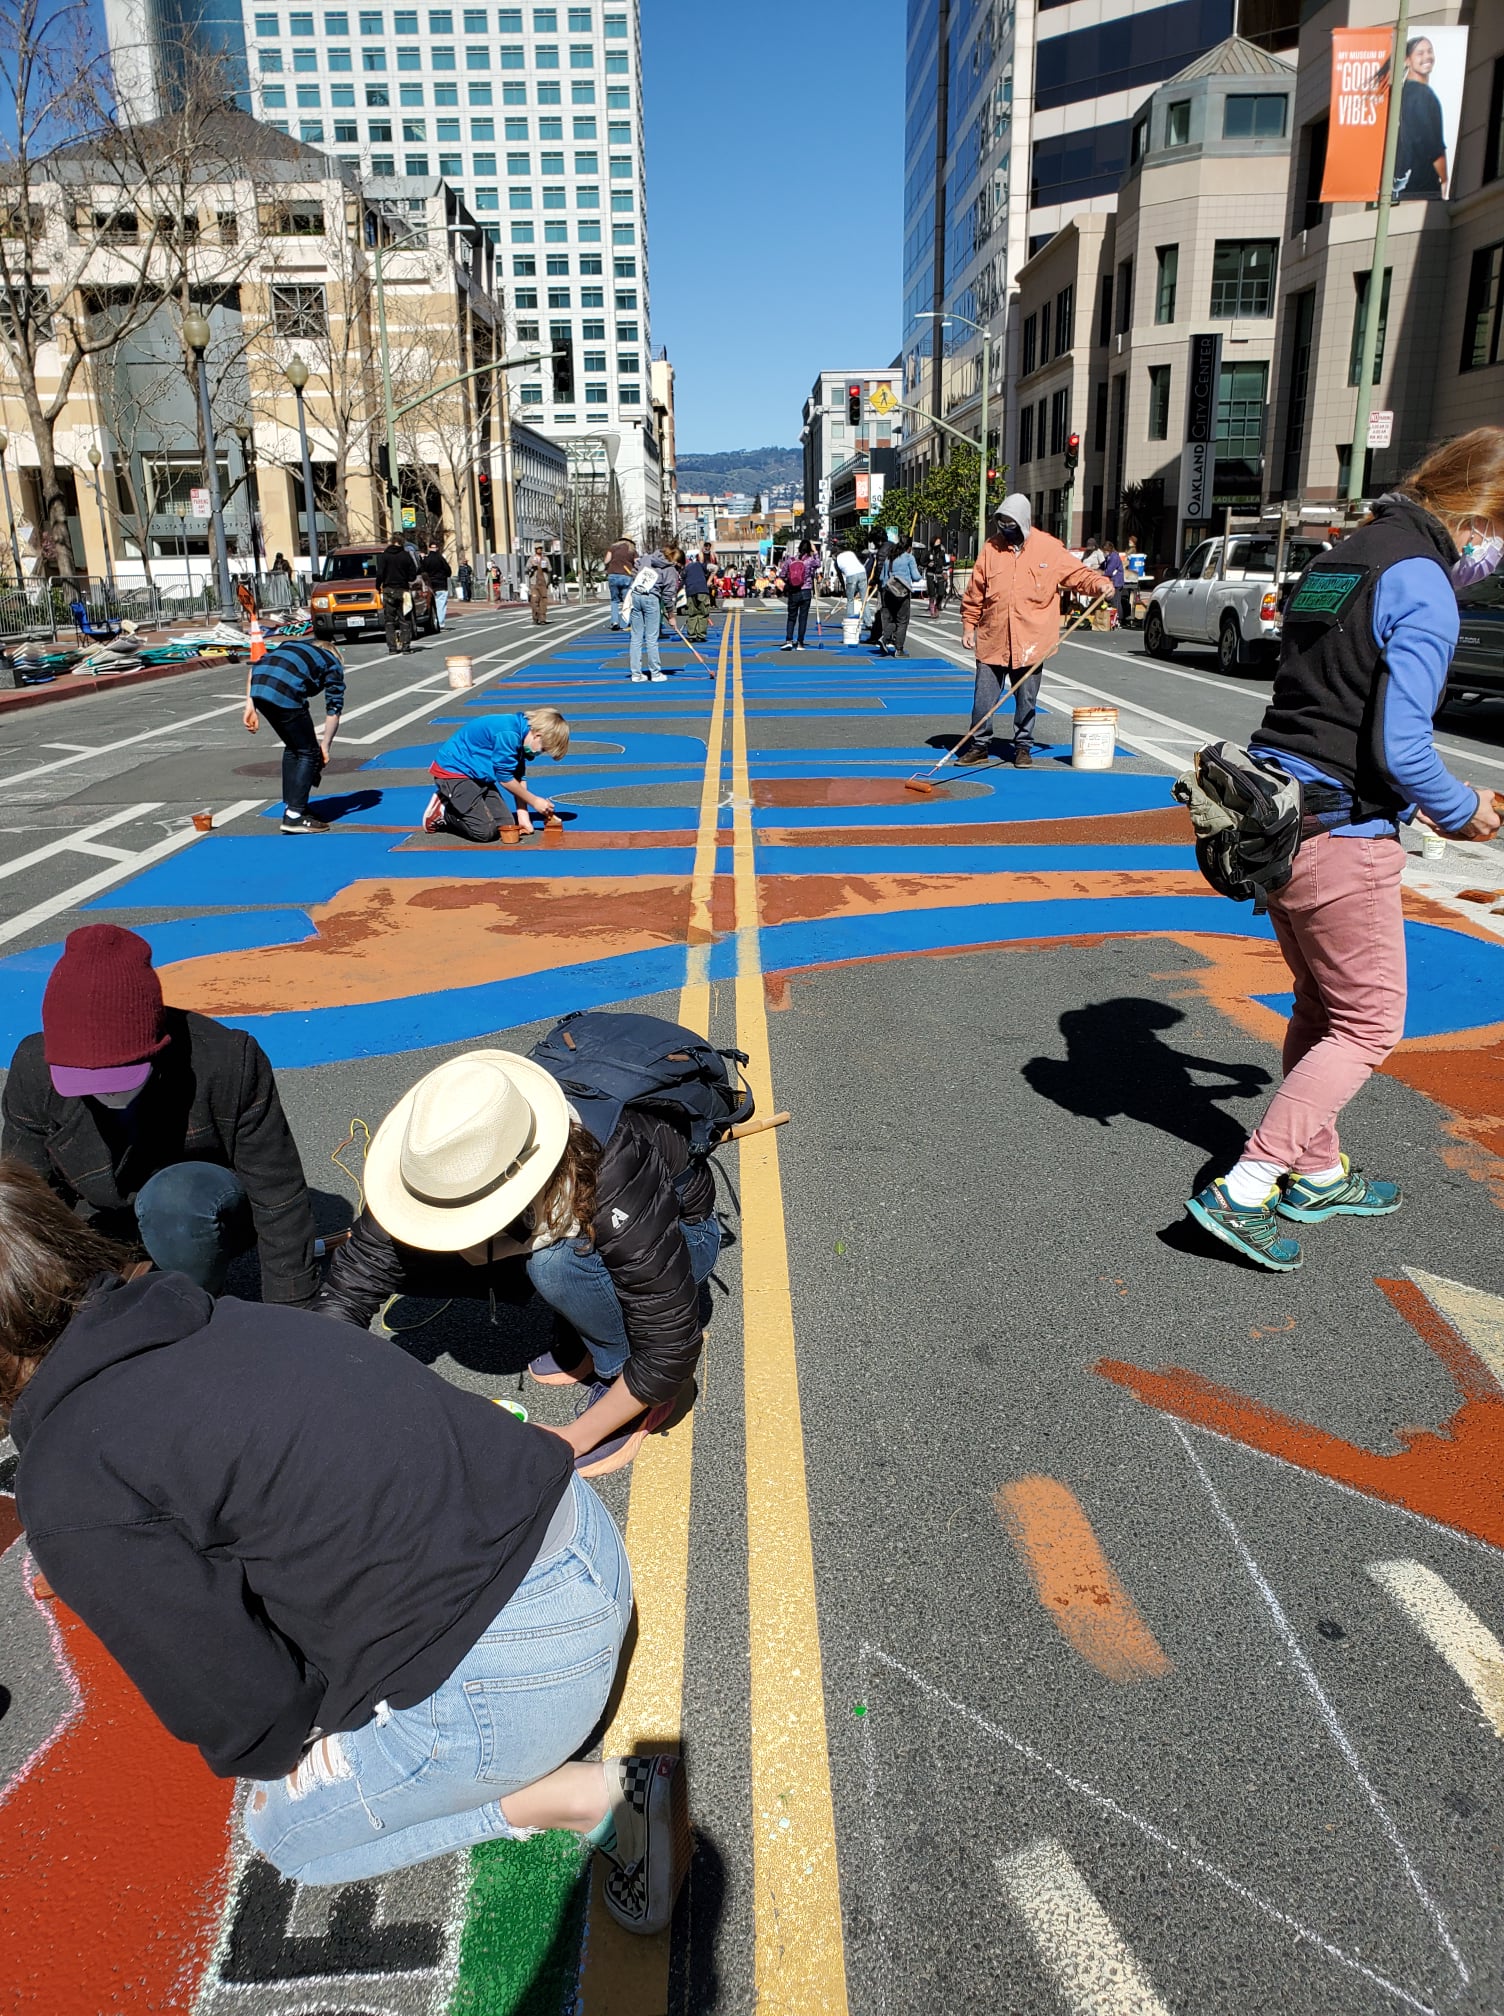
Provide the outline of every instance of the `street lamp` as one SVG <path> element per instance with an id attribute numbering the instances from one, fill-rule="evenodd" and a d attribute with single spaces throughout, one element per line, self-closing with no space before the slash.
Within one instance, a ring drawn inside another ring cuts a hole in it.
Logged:
<path id="1" fill-rule="evenodd" d="M 256 470 L 253 429 L 249 418 L 243 418 L 235 424 L 235 432 L 241 444 L 243 474 L 246 486 L 254 569 L 258 584 L 262 574 L 262 552 L 258 527 L 259 487 Z"/>
<path id="2" fill-rule="evenodd" d="M 114 596 L 114 586 L 111 549 L 99 472 L 103 458 L 98 445 L 91 445 L 87 452 L 87 458 L 93 471 L 93 478 L 100 523 L 105 569 L 107 594 Z"/>
<path id="3" fill-rule="evenodd" d="M 942 327 L 951 322 L 958 322 L 983 336 L 983 361 L 980 410 L 980 455 L 978 525 L 978 553 L 979 557 L 987 535 L 988 511 L 988 466 L 990 455 L 988 421 L 993 337 L 990 328 L 952 311 L 929 310 L 916 315 L 915 320 L 928 319 Z M 937 381 L 938 385 L 938 358 L 936 358 Z"/>
<path id="4" fill-rule="evenodd" d="M 555 489 L 554 498 L 559 529 L 559 537 L 561 552 L 561 593 L 567 592 L 564 583 L 565 568 L 564 555 L 565 514 L 566 494 L 563 490 Z"/>
<path id="5" fill-rule="evenodd" d="M 16 573 L 16 584 L 19 592 L 22 585 L 22 569 L 19 545 L 11 502 L 8 474 L 5 464 L 5 452 L 9 445 L 9 435 L 0 430 L 0 482 L 3 482 L 5 506 L 10 540 Z"/>
<path id="6" fill-rule="evenodd" d="M 306 424 L 303 394 L 309 375 L 308 367 L 300 357 L 294 356 L 285 368 L 285 374 L 294 391 L 297 412 L 302 464 L 310 575 L 310 582 L 318 578 L 318 558 L 315 495 Z"/>
<path id="7" fill-rule="evenodd" d="M 209 394 L 206 355 L 211 336 L 210 325 L 204 316 L 194 313 L 183 318 L 182 337 L 196 360 L 199 399 L 203 431 L 213 534 L 215 542 L 219 590 L 225 614 L 234 606 L 217 465 L 217 456 Z"/>

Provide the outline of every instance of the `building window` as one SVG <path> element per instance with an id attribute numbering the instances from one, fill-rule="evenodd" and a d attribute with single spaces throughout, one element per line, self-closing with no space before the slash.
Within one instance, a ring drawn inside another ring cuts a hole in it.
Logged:
<path id="1" fill-rule="evenodd" d="M 522 405 L 531 406 L 541 406 L 543 402 L 543 389 L 541 385 L 525 383 L 520 387 L 520 397 Z"/>
<path id="2" fill-rule="evenodd" d="M 535 44 L 534 51 L 535 68 L 556 70 L 560 67 L 558 46 L 554 44 Z"/>
<path id="3" fill-rule="evenodd" d="M 600 209 L 600 191 L 598 185 L 582 185 L 576 187 L 576 207 L 582 209 Z"/>
<path id="4" fill-rule="evenodd" d="M 383 18 L 380 12 L 362 11 L 359 16 L 359 24 L 360 32 L 363 37 L 380 37 L 383 32 Z"/>
<path id="5" fill-rule="evenodd" d="M 1215 439 L 1218 464 L 1242 463 L 1246 482 L 1261 470 L 1268 368 L 1267 363 L 1223 364 L 1220 372 Z"/>
<path id="6" fill-rule="evenodd" d="M 1020 415 L 1019 438 L 1019 465 L 1028 465 L 1033 459 L 1034 410 L 1031 404 L 1023 407 Z"/>
<path id="7" fill-rule="evenodd" d="M 1285 354 L 1289 362 L 1285 391 L 1285 437 L 1281 491 L 1286 496 L 1298 494 L 1301 484 L 1301 463 L 1307 426 L 1315 307 L 1315 288 L 1310 288 L 1292 297 L 1287 302 Z"/>
<path id="8" fill-rule="evenodd" d="M 541 105 L 556 106 L 562 104 L 562 93 L 559 83 L 541 81 L 537 86 L 537 102 Z"/>
<path id="9" fill-rule="evenodd" d="M 1116 328 L 1119 333 L 1128 333 L 1133 325 L 1133 260 L 1129 259 L 1120 263 L 1117 269 L 1116 291 L 1117 301 L 1117 313 Z"/>
<path id="10" fill-rule="evenodd" d="M 499 207 L 499 192 L 493 188 L 477 188 L 474 192 L 474 204 L 477 211 L 496 212 Z M 513 208 L 520 207 L 514 204 Z"/>
<path id="11" fill-rule="evenodd" d="M 605 67 L 608 75 L 615 74 L 623 75 L 627 73 L 628 67 L 628 60 L 625 54 L 618 55 L 608 54 L 605 60 Z"/>
<path id="12" fill-rule="evenodd" d="M 543 187 L 542 203 L 544 210 L 560 211 L 566 207 L 566 192 L 563 186 L 553 185 Z"/>
<path id="13" fill-rule="evenodd" d="M 328 67 L 332 72 L 351 72 L 353 68 L 352 51 L 347 47 L 330 47 L 327 53 Z"/>
<path id="14" fill-rule="evenodd" d="M 533 28 L 535 33 L 550 34 L 557 33 L 558 17 L 556 8 L 533 8 Z"/>
<path id="15" fill-rule="evenodd" d="M 577 70 L 594 68 L 594 52 L 591 45 L 570 45 L 570 67 Z"/>
<path id="16" fill-rule="evenodd" d="M 330 104 L 336 108 L 353 108 L 356 102 L 353 86 L 336 84 L 330 86 Z"/>
<path id="17" fill-rule="evenodd" d="M 570 273 L 570 261 L 566 255 L 547 255 L 546 272 L 551 277 L 564 277 Z"/>
<path id="18" fill-rule="evenodd" d="M 1057 455 L 1064 453 L 1069 430 L 1070 416 L 1070 393 L 1068 388 L 1063 388 L 1053 393 L 1050 402 L 1050 454 Z"/>
<path id="19" fill-rule="evenodd" d="M 541 156 L 540 171 L 543 176 L 562 176 L 564 172 L 564 157 L 562 152 L 544 152 Z M 540 128 L 549 124 L 555 122 L 540 122 Z"/>
<path id="20" fill-rule="evenodd" d="M 338 145 L 358 145 L 358 127 L 354 121 L 337 121 L 334 125 L 334 142 Z"/>
<path id="21" fill-rule="evenodd" d="M 528 211 L 533 208 L 532 189 L 525 186 L 513 186 L 508 189 L 508 199 L 509 209 L 513 211 Z"/>
<path id="22" fill-rule="evenodd" d="M 605 320 L 587 319 L 581 324 L 581 337 L 583 342 L 605 342 Z M 586 296 L 595 290 L 582 290 L 582 306 L 586 304 Z"/>
<path id="23" fill-rule="evenodd" d="M 285 86 L 263 86 L 261 94 L 263 107 L 269 109 L 282 109 L 286 107 L 287 101 Z"/>
<path id="24" fill-rule="evenodd" d="M 1134 167 L 1140 164 L 1147 150 L 1149 127 L 1148 117 L 1144 117 L 1134 123 L 1130 134 L 1129 166 Z"/>
<path id="25" fill-rule="evenodd" d="M 396 66 L 398 71 L 410 73 L 419 72 L 423 67 L 419 48 L 415 46 L 398 47 L 396 53 L 397 61 Z"/>
<path id="26" fill-rule="evenodd" d="M 613 260 L 613 274 L 616 279 L 635 279 L 637 276 L 636 257 L 620 257 Z M 617 300 L 618 307 L 629 306 L 635 308 L 636 302 L 635 294 L 628 300 L 618 293 Z"/>
<path id="27" fill-rule="evenodd" d="M 630 213 L 634 210 L 635 204 L 633 195 L 629 192 L 612 192 L 610 209 L 615 213 Z"/>
<path id="28" fill-rule="evenodd" d="M 418 32 L 418 17 L 416 11 L 400 10 L 393 15 L 393 29 L 395 34 L 403 36 L 411 35 L 416 36 Z"/>
<path id="29" fill-rule="evenodd" d="M 1022 350 L 1022 375 L 1028 376 L 1036 368 L 1037 360 L 1038 328 L 1038 316 L 1035 312 L 1026 318 L 1023 325 Z"/>
<path id="30" fill-rule="evenodd" d="M 382 85 L 370 85 L 365 88 L 365 103 L 368 108 L 389 107 L 390 103 L 389 87 Z"/>
<path id="31" fill-rule="evenodd" d="M 1148 366 L 1149 387 L 1147 425 L 1147 438 L 1152 441 L 1168 440 L 1172 367 L 1168 364 Z"/>
<path id="32" fill-rule="evenodd" d="M 520 141 L 525 142 L 529 137 L 529 126 L 526 118 L 509 118 L 504 122 L 505 136 L 508 142 Z M 484 137 L 493 137 L 490 133 Z"/>
<path id="33" fill-rule="evenodd" d="M 324 31 L 326 36 L 333 38 L 343 38 L 349 36 L 349 16 L 345 11 L 326 12 L 324 16 Z"/>
<path id="34" fill-rule="evenodd" d="M 1284 136 L 1286 130 L 1287 100 L 1284 94 L 1240 94 L 1228 96 L 1224 101 L 1223 138 L 1277 139 Z"/>
<path id="35" fill-rule="evenodd" d="M 362 49 L 362 70 L 369 73 L 381 73 L 387 69 L 385 49 Z"/>
<path id="36" fill-rule="evenodd" d="M 1178 273 L 1178 245 L 1157 247 L 1155 324 L 1172 324 L 1175 319 L 1176 297 Z"/>
<path id="37" fill-rule="evenodd" d="M 254 18 L 255 32 L 258 36 L 273 38 L 279 34 L 279 17 L 275 14 L 257 13 Z"/>
<path id="38" fill-rule="evenodd" d="M 453 32 L 453 15 L 450 9 L 430 10 L 428 16 L 428 28 L 430 35 L 451 36 Z"/>
<path id="39" fill-rule="evenodd" d="M 305 121 L 300 122 L 299 137 L 302 142 L 309 145 L 322 146 L 324 141 L 324 129 L 322 121 Z"/>
<path id="40" fill-rule="evenodd" d="M 1165 127 L 1165 144 L 1167 148 L 1183 147 L 1190 143 L 1190 100 L 1171 102 L 1167 107 Z"/>
<path id="41" fill-rule="evenodd" d="M 606 39 L 624 39 L 627 34 L 627 18 L 625 14 L 607 12 L 604 17 L 604 31 Z"/>
<path id="42" fill-rule="evenodd" d="M 296 98 L 298 106 L 302 109 L 318 108 L 320 104 L 320 87 L 316 85 L 301 85 L 297 87 Z"/>
<path id="43" fill-rule="evenodd" d="M 1067 354 L 1073 347 L 1074 337 L 1074 285 L 1068 285 L 1057 294 L 1055 302 L 1055 353 L 1057 357 Z"/>
<path id="44" fill-rule="evenodd" d="M 402 124 L 404 142 L 413 143 L 421 143 L 426 141 L 426 123 L 421 120 L 405 119 Z"/>
<path id="45" fill-rule="evenodd" d="M 562 118 L 548 116 L 539 118 L 538 131 L 540 140 L 546 142 L 563 140 L 563 125 Z M 562 172 L 562 156 L 559 156 L 560 167 L 558 172 Z"/>
<path id="46" fill-rule="evenodd" d="M 573 82 L 571 88 L 571 102 L 576 105 L 592 105 L 596 103 L 596 90 L 593 82 Z M 608 92 L 608 101 L 613 97 L 614 93 Z"/>
<path id="47" fill-rule="evenodd" d="M 492 88 L 489 83 L 471 82 L 467 88 L 467 103 L 473 107 L 491 106 L 493 102 Z"/>
<path id="48" fill-rule="evenodd" d="M 260 227 L 265 236 L 322 236 L 325 228 L 324 212 L 320 203 L 291 201 L 263 203 L 258 206 Z"/>
<path id="49" fill-rule="evenodd" d="M 311 49 L 298 49 L 293 51 L 293 72 L 306 74 L 318 71 L 318 51 Z"/>
<path id="50" fill-rule="evenodd" d="M 571 34 L 590 34 L 592 26 L 591 10 L 587 7 L 569 7 L 568 12 L 568 29 Z"/>
<path id="51" fill-rule="evenodd" d="M 623 246 L 635 243 L 635 225 L 612 225 L 612 240 L 613 246 Z"/>
<path id="52" fill-rule="evenodd" d="M 370 120 L 368 124 L 368 137 L 371 142 L 391 142 L 393 135 L 392 123 L 388 120 Z"/>
<path id="53" fill-rule="evenodd" d="M 273 325 L 277 336 L 289 339 L 321 339 L 327 335 L 327 313 L 325 291 L 320 285 L 273 285 L 270 291 Z"/>
<path id="54" fill-rule="evenodd" d="M 583 356 L 583 367 L 586 372 L 604 373 L 606 369 L 606 357 L 604 351 L 584 351 Z"/>
<path id="55" fill-rule="evenodd" d="M 284 68 L 281 50 L 263 49 L 259 51 L 259 66 L 261 74 L 281 74 Z"/>
<path id="56" fill-rule="evenodd" d="M 1095 452 L 1102 453 L 1106 451 L 1108 434 L 1108 386 L 1105 380 L 1098 384 L 1096 391 L 1093 436 L 1093 447 Z"/>
<path id="57" fill-rule="evenodd" d="M 1218 241 L 1215 246 L 1209 314 L 1216 318 L 1264 318 L 1273 314 L 1277 246 L 1275 241 Z"/>
<path id="58" fill-rule="evenodd" d="M 428 163 L 428 158 L 426 154 L 407 154 L 404 161 L 404 173 L 411 177 L 425 177 L 429 174 Z"/>
<path id="59" fill-rule="evenodd" d="M 1472 258 L 1465 315 L 1461 369 L 1464 373 L 1504 362 L 1504 338 L 1501 334 L 1501 308 L 1504 304 L 1504 241 L 1475 251 Z"/>
<path id="60" fill-rule="evenodd" d="M 370 171 L 373 177 L 389 177 L 395 175 L 395 157 L 390 154 L 372 154 Z"/>
<path id="61" fill-rule="evenodd" d="M 571 308 L 571 289 L 550 287 L 548 291 L 548 305 L 551 310 L 567 310 Z M 564 265 L 567 271 L 567 260 Z"/>
<path id="62" fill-rule="evenodd" d="M 1359 382 L 1363 336 L 1364 307 L 1368 296 L 1370 273 L 1366 271 L 1354 274 L 1355 301 L 1347 382 L 1349 386 L 1356 388 Z M 1377 335 L 1371 384 L 1378 385 L 1382 375 L 1385 351 L 1392 276 L 1392 268 L 1385 268 L 1382 284 Z"/>
<path id="63" fill-rule="evenodd" d="M 523 152 L 509 152 L 507 156 L 507 171 L 510 177 L 527 177 L 530 173 L 530 156 Z M 481 122 L 472 122 L 472 132 L 474 135 L 474 126 Z"/>

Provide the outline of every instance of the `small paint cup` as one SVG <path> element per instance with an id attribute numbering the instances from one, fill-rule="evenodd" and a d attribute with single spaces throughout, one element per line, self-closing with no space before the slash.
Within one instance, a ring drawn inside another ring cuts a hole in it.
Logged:
<path id="1" fill-rule="evenodd" d="M 1423 858 L 1427 860 L 1439 860 L 1445 856 L 1447 849 L 1446 839 L 1438 834 L 1427 832 L 1423 835 L 1422 850 Z"/>
<path id="2" fill-rule="evenodd" d="M 492 1403 L 506 1410 L 525 1424 L 529 1418 L 526 1408 L 520 1403 L 509 1399 L 495 1398 Z"/>
<path id="3" fill-rule="evenodd" d="M 207 833 L 211 831 L 213 826 L 213 814 L 208 811 L 199 811 L 192 816 L 192 822 L 195 830 L 200 833 Z"/>

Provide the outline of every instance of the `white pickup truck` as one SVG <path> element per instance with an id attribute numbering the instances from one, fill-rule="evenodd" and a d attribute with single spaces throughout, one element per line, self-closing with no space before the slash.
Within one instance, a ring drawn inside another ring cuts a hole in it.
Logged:
<path id="1" fill-rule="evenodd" d="M 1228 543 L 1226 566 L 1218 576 L 1223 539 L 1209 539 L 1196 546 L 1178 572 L 1157 584 L 1144 620 L 1144 646 L 1151 657 L 1168 657 L 1179 643 L 1215 647 L 1220 669 L 1228 673 L 1247 663 L 1275 658 L 1280 642 L 1282 592 L 1327 545 L 1328 541 L 1298 536 L 1287 541 L 1278 584 L 1275 579 L 1277 537 L 1260 533 L 1234 536 Z"/>

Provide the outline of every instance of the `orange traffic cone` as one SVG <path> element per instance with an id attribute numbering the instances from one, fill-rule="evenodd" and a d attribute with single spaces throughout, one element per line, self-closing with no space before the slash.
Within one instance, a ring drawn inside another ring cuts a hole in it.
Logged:
<path id="1" fill-rule="evenodd" d="M 252 614 L 249 627 L 250 643 L 250 662 L 254 665 L 265 657 L 266 651 L 264 635 L 257 616 Z"/>

